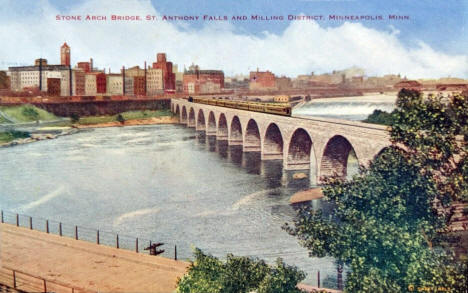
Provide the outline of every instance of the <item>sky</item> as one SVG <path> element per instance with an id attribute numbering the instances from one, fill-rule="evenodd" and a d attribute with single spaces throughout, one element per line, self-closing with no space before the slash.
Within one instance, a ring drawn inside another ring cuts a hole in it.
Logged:
<path id="1" fill-rule="evenodd" d="M 205 69 L 223 69 L 226 75 L 245 74 L 258 69 L 262 71 L 269 70 L 279 76 L 283 75 L 294 77 L 300 74 L 323 73 L 349 68 L 355 66 L 363 68 L 368 76 L 391 74 L 400 74 L 409 78 L 468 77 L 468 0 L 408 0 L 390 1 L 368 0 L 258 0 L 254 1 L 240 0 L 11 0 L 0 0 L 2 8 L 0 12 L 0 69 L 6 69 L 10 66 L 31 65 L 37 57 L 46 58 L 52 65 L 60 62 L 59 48 L 65 41 L 71 48 L 72 64 L 93 58 L 95 66 L 116 72 L 123 66 L 143 65 L 145 60 L 150 64 L 155 61 L 156 53 L 165 51 L 169 60 L 178 65 L 180 70 L 194 63 Z M 162 21 L 163 16 L 198 16 L 199 20 L 187 21 Z M 288 20 L 288 15 L 322 16 L 322 19 L 293 21 Z M 140 16 L 140 21 L 111 21 L 111 15 L 130 16 Z M 365 17 L 361 20 L 329 20 L 330 15 Z M 267 17 L 283 17 L 283 20 L 251 20 L 252 15 Z M 106 16 L 106 21 L 91 21 L 85 19 L 87 15 Z M 83 20 L 57 20 L 63 16 L 81 16 Z M 229 20 L 203 20 L 205 16 L 225 17 Z M 407 16 L 407 19 L 389 19 L 389 15 Z M 247 20 L 232 20 L 233 16 L 245 16 Z M 147 15 L 155 16 L 157 20 L 145 20 Z"/>

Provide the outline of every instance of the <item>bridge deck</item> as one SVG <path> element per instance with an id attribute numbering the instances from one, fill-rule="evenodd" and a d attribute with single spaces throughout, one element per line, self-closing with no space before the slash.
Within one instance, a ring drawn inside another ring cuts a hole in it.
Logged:
<path id="1" fill-rule="evenodd" d="M 0 224 L 0 268 L 3 272 L 0 276 L 0 283 L 5 282 L 9 285 L 4 272 L 6 268 L 16 270 L 45 280 L 51 283 L 54 282 L 78 289 L 74 291 L 127 292 L 171 292 L 175 290 L 177 278 L 183 276 L 187 269 L 188 263 L 119 249 L 106 246 L 101 246 L 86 242 L 30 230 L 12 225 L 6 224 Z"/>

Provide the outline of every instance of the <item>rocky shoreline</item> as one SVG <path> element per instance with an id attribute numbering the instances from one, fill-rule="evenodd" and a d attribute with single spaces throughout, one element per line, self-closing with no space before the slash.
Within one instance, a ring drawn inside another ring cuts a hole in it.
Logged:
<path id="1" fill-rule="evenodd" d="M 30 137 L 24 138 L 20 138 L 4 143 L 0 143 L 0 147 L 8 147 L 25 144 L 44 140 L 53 139 L 54 139 L 61 136 L 74 134 L 75 133 L 79 132 L 79 130 L 77 129 L 72 128 L 68 128 L 66 129 L 56 130 L 49 132 L 40 132 L 32 133 L 31 132 Z"/>
<path id="2" fill-rule="evenodd" d="M 116 121 L 112 122 L 83 125 L 75 124 L 70 127 L 50 127 L 42 129 L 40 131 L 31 133 L 29 137 L 25 138 L 21 138 L 15 139 L 9 142 L 4 143 L 0 143 L 0 147 L 8 147 L 30 143 L 44 140 L 53 139 L 57 138 L 61 136 L 74 134 L 83 130 L 93 128 L 116 127 L 143 125 L 164 124 L 173 124 L 178 123 L 177 117 L 167 116 L 163 116 L 161 117 L 157 117 L 141 119 L 128 120 L 121 123 Z"/>

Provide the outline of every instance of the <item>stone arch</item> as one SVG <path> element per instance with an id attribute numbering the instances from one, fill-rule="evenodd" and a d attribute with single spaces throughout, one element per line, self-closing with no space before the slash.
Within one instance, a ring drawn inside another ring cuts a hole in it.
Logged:
<path id="1" fill-rule="evenodd" d="M 217 133 L 216 123 L 216 119 L 213 111 L 210 111 L 208 119 L 207 129 L 207 135 L 216 135 Z"/>
<path id="2" fill-rule="evenodd" d="M 187 111 L 185 106 L 183 106 L 182 109 L 182 115 L 181 122 L 183 123 L 187 123 Z"/>
<path id="3" fill-rule="evenodd" d="M 226 140 L 228 137 L 228 129 L 227 120 L 225 114 L 221 113 L 218 120 L 217 137 L 218 140 Z"/>
<path id="4" fill-rule="evenodd" d="M 243 142 L 243 138 L 242 127 L 240 121 L 240 119 L 236 116 L 235 115 L 232 119 L 230 130 L 229 139 L 229 144 L 234 145 L 241 145 Z"/>
<path id="5" fill-rule="evenodd" d="M 188 121 L 187 125 L 190 127 L 195 127 L 196 123 L 195 116 L 195 111 L 193 107 L 191 107 L 189 111 L 188 120 Z"/>
<path id="6" fill-rule="evenodd" d="M 247 124 L 245 135 L 243 152 L 244 151 L 260 151 L 261 147 L 261 141 L 259 128 L 257 123 L 254 119 L 250 119 Z"/>
<path id="7" fill-rule="evenodd" d="M 283 159 L 283 147 L 284 143 L 283 141 L 283 137 L 279 128 L 276 123 L 272 123 L 267 127 L 263 144 L 263 150 L 262 159 L 266 160 L 271 159 Z"/>
<path id="8" fill-rule="evenodd" d="M 344 180 L 347 176 L 348 158 L 351 152 L 355 153 L 354 149 L 349 141 L 344 137 L 340 135 L 335 135 L 328 141 L 325 147 L 324 152 L 322 157 L 320 170 L 321 172 L 320 177 L 324 177 L 336 175 Z"/>
<path id="9" fill-rule="evenodd" d="M 205 117 L 204 113 L 202 109 L 201 108 L 198 112 L 196 125 L 196 129 L 199 130 L 206 130 L 206 126 Z"/>
<path id="10" fill-rule="evenodd" d="M 312 149 L 312 140 L 310 136 L 307 131 L 302 128 L 297 128 L 294 132 L 290 139 L 288 152 L 287 157 L 287 166 L 291 169 L 296 169 L 309 170 L 310 168 Z"/>
<path id="11" fill-rule="evenodd" d="M 373 160 L 377 159 L 379 157 L 386 151 L 392 148 L 391 146 L 386 146 L 388 147 L 383 147 L 373 158 Z"/>

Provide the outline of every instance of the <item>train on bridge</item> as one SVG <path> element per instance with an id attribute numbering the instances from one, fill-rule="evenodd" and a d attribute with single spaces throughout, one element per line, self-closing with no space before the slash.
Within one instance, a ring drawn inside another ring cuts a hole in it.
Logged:
<path id="1" fill-rule="evenodd" d="M 292 106 L 288 103 L 280 103 L 264 102 L 242 101 L 237 101 L 224 99 L 208 98 L 189 97 L 188 100 L 189 102 L 205 104 L 224 107 L 257 112 L 280 115 L 285 116 L 291 116 L 292 112 Z"/>

